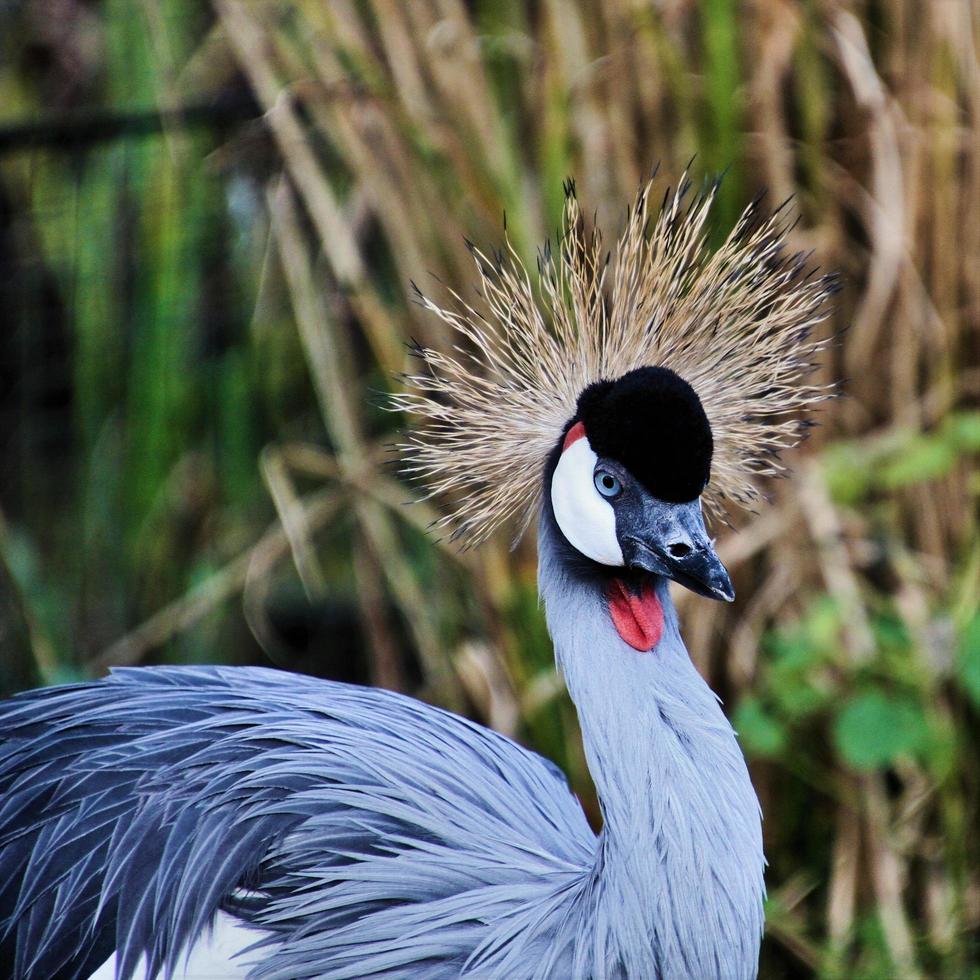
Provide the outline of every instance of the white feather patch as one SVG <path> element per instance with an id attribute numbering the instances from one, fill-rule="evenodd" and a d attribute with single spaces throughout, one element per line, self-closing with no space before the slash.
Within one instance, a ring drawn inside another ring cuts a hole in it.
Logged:
<path id="1" fill-rule="evenodd" d="M 202 934 L 191 949 L 188 956 L 181 956 L 168 976 L 175 980 L 243 980 L 260 957 L 269 954 L 268 949 L 241 956 L 236 955 L 262 938 L 263 933 L 245 926 L 241 921 L 219 910 L 214 920 L 212 929 Z M 116 954 L 114 953 L 91 976 L 88 980 L 116 980 Z M 146 980 L 146 956 L 140 958 L 132 980 Z"/>
<path id="2" fill-rule="evenodd" d="M 586 436 L 577 439 L 563 451 L 551 480 L 551 499 L 556 520 L 562 532 L 571 545 L 584 555 L 604 565 L 619 566 L 625 563 L 616 534 L 614 509 L 594 486 L 594 471 L 597 459 Z"/>

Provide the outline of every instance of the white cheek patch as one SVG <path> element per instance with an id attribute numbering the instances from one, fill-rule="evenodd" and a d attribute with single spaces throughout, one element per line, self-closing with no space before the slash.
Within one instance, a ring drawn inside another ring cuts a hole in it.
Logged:
<path id="1" fill-rule="evenodd" d="M 562 532 L 571 545 L 584 555 L 604 565 L 621 566 L 624 562 L 615 527 L 615 515 L 612 505 L 600 495 L 594 484 L 594 471 L 598 456 L 592 450 L 587 438 L 583 435 L 567 446 L 560 458 L 551 480 L 551 500 L 556 520 Z"/>

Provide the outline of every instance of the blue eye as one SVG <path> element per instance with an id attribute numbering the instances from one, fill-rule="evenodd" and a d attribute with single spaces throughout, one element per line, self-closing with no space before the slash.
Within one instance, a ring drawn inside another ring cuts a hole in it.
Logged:
<path id="1" fill-rule="evenodd" d="M 603 497 L 610 498 L 616 497 L 622 490 L 622 484 L 618 478 L 608 471 L 601 469 L 597 469 L 594 475 L 594 483 L 597 490 Z"/>

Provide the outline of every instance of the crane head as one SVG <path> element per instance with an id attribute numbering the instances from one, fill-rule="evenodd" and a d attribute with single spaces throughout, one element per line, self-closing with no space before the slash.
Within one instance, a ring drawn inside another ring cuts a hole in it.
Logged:
<path id="1" fill-rule="evenodd" d="M 814 276 L 805 255 L 788 251 L 791 220 L 780 210 L 768 215 L 758 201 L 748 207 L 718 250 L 710 246 L 710 215 L 716 184 L 691 198 L 687 179 L 666 195 L 654 194 L 652 182 L 642 186 L 628 212 L 626 225 L 612 251 L 578 205 L 573 182 L 566 184 L 565 214 L 558 244 L 539 251 L 536 280 L 511 244 L 487 253 L 472 245 L 480 298 L 472 306 L 457 293 L 447 308 L 418 292 L 418 300 L 454 338 L 445 350 L 416 345 L 421 369 L 405 377 L 406 390 L 392 397 L 393 407 L 416 415 L 418 423 L 401 445 L 404 472 L 444 502 L 444 515 L 435 522 L 465 547 L 478 545 L 505 523 L 521 534 L 538 515 L 542 490 L 547 500 L 552 464 L 562 455 L 556 495 L 584 511 L 562 530 L 600 563 L 652 563 L 659 547 L 661 565 L 686 584 L 729 599 L 730 589 L 709 553 L 698 501 L 709 516 L 728 517 L 763 497 L 757 478 L 783 473 L 780 455 L 805 437 L 810 409 L 834 395 L 833 386 L 810 383 L 817 356 L 828 341 L 817 334 L 837 285 L 834 276 Z M 605 497 L 595 483 L 599 460 L 622 494 Z M 690 553 L 672 555 L 669 528 L 676 527 L 690 538 Z M 581 456 L 581 475 L 565 476 Z M 695 575 L 696 555 L 706 564 Z"/>
<path id="2" fill-rule="evenodd" d="M 716 554 L 706 530 L 700 498 L 710 476 L 713 442 L 709 421 L 694 389 L 675 373 L 663 367 L 641 367 L 616 380 L 593 383 L 579 397 L 576 415 L 567 426 L 550 480 L 550 497 L 555 520 L 567 542 L 581 555 L 601 565 L 639 570 L 670 578 L 700 595 L 730 601 L 735 597 L 729 576 Z"/>

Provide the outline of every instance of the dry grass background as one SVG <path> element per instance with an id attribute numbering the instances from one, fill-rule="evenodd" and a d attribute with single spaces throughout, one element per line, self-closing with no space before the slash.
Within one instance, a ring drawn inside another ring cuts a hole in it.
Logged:
<path id="1" fill-rule="evenodd" d="M 368 679 L 463 710 L 559 759 L 590 811 L 596 812 L 571 708 L 555 675 L 534 592 L 533 539 L 510 551 L 507 535 L 465 554 L 425 537 L 431 505 L 402 506 L 410 493 L 385 462 L 394 422 L 376 407 L 407 365 L 407 340 L 443 346 L 444 327 L 412 301 L 410 280 L 469 291 L 476 277 L 464 237 L 494 247 L 503 232 L 527 260 L 558 225 L 566 175 L 613 239 L 636 186 L 657 162 L 666 185 L 684 173 L 726 173 L 715 215 L 719 238 L 755 193 L 799 211 L 793 244 L 845 279 L 832 331 L 844 330 L 819 367 L 821 380 L 843 378 L 846 396 L 831 403 L 768 507 L 718 532 L 740 599 L 731 607 L 679 596 L 691 654 L 736 717 L 765 810 L 770 896 L 763 976 L 980 977 L 980 779 L 976 759 L 980 697 L 980 541 L 977 524 L 980 362 L 980 12 L 971 0 L 660 1 L 234 0 L 89 4 L 22 0 L 1 8 L 0 81 L 0 295 L 14 326 L 4 344 L 3 610 L 6 687 L 98 672 L 113 664 L 179 659 L 244 661 L 259 656 L 244 627 L 276 661 L 329 674 L 355 669 L 324 649 L 352 634 Z M 284 596 L 309 633 L 310 610 L 330 609 L 303 660 L 290 660 L 279 606 Z M 252 119 L 201 132 L 199 107 L 236 114 L 253 97 Z M 54 139 L 59 124 L 90 120 L 93 106 L 107 113 L 107 129 Z M 151 137 L 119 112 L 152 108 Z M 3 143 L 3 124 L 27 120 L 34 126 Z"/>

